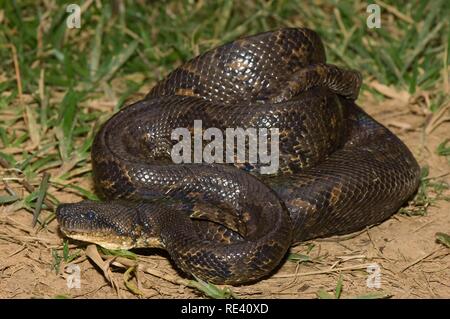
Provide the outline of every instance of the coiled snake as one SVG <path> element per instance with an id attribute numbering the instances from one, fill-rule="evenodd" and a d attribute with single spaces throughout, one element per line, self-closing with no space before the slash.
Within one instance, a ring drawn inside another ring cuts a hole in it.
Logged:
<path id="1" fill-rule="evenodd" d="M 177 266 L 185 272 L 214 283 L 237 284 L 258 280 L 271 272 L 281 261 L 291 245 L 311 238 L 348 233 L 382 221 L 394 213 L 416 190 L 419 180 L 419 166 L 410 151 L 396 136 L 361 110 L 354 102 L 358 95 L 362 77 L 357 71 L 347 70 L 326 63 L 323 44 L 316 33 L 308 29 L 288 28 L 242 38 L 208 51 L 177 68 L 151 90 L 145 99 L 124 108 L 105 123 L 96 136 L 92 148 L 92 160 L 95 185 L 105 202 L 83 201 L 79 203 L 59 205 L 56 215 L 62 231 L 69 237 L 96 243 L 108 248 L 155 247 L 165 248 Z M 234 165 L 198 163 L 173 164 L 170 154 L 175 141 L 170 138 L 173 129 L 183 127 L 192 129 L 194 120 L 202 120 L 203 128 L 216 127 L 223 131 L 227 128 L 279 128 L 279 168 L 277 173 L 269 176 L 257 174 L 261 165 L 247 162 Z"/>

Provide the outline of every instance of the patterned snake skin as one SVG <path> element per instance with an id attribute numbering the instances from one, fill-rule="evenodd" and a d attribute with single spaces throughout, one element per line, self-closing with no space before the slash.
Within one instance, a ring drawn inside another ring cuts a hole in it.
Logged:
<path id="1" fill-rule="evenodd" d="M 106 122 L 96 136 L 92 149 L 94 181 L 105 202 L 83 201 L 79 203 L 59 205 L 56 215 L 64 234 L 73 238 L 96 243 L 108 248 L 159 247 L 167 250 L 176 265 L 184 272 L 213 283 L 238 284 L 257 280 L 269 274 L 282 260 L 291 245 L 312 238 L 349 233 L 380 222 L 392 215 L 416 190 L 419 180 L 419 166 L 407 147 L 392 133 L 361 110 L 355 103 L 362 81 L 358 72 L 326 64 L 324 47 L 317 34 L 308 29 L 288 28 L 243 38 L 208 51 L 177 68 L 151 90 L 145 99 L 123 109 Z M 260 164 L 244 163 L 234 165 L 195 163 L 174 164 L 170 157 L 172 146 L 177 142 L 171 139 L 171 130 L 181 127 L 193 129 L 194 120 L 203 120 L 203 128 L 216 127 L 223 131 L 227 128 L 279 128 L 279 169 L 277 175 L 259 175 Z"/>

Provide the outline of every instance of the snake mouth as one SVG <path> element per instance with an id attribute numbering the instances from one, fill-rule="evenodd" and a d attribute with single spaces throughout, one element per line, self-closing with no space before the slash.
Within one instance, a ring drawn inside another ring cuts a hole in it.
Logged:
<path id="1" fill-rule="evenodd" d="M 73 239 L 85 242 L 95 243 L 107 249 L 128 249 L 140 247 L 147 247 L 158 248 L 162 246 L 158 237 L 153 236 L 151 232 L 143 232 L 139 223 L 139 219 L 135 211 L 131 207 L 116 205 L 111 205 L 90 201 L 84 201 L 77 203 L 59 205 L 56 211 L 56 217 L 60 225 L 61 232 L 66 236 Z"/>
<path id="2" fill-rule="evenodd" d="M 93 243 L 110 250 L 117 250 L 122 249 L 127 250 L 136 247 L 136 242 L 129 237 L 121 236 L 116 235 L 103 232 L 87 232 L 68 230 L 61 226 L 61 230 L 64 235 L 68 237 L 76 240 L 85 242 L 89 243 Z"/>

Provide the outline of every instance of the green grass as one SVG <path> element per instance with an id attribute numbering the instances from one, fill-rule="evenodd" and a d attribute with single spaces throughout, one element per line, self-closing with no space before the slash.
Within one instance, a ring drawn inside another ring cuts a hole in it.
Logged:
<path id="1" fill-rule="evenodd" d="M 450 200 L 450 197 L 443 195 L 444 191 L 448 190 L 450 186 L 445 182 L 429 177 L 429 166 L 422 167 L 420 184 L 417 193 L 414 197 L 409 203 L 408 207 L 402 207 L 399 212 L 402 214 L 409 216 L 422 216 L 427 214 L 428 208 L 436 204 L 437 200 Z"/>
<path id="2" fill-rule="evenodd" d="M 449 235 L 445 233 L 438 232 L 437 234 L 436 232 L 436 241 L 444 245 L 448 248 L 450 248 L 450 235 Z"/>
<path id="3" fill-rule="evenodd" d="M 204 294 L 206 296 L 213 299 L 237 299 L 237 297 L 234 293 L 230 288 L 230 287 L 219 288 L 219 287 L 213 284 L 204 281 L 198 278 L 195 278 L 195 280 L 191 280 L 188 282 L 188 286 L 196 289 L 200 292 Z"/>
<path id="4" fill-rule="evenodd" d="M 450 157 L 450 146 L 449 146 L 446 144 L 450 144 L 450 139 L 447 139 L 440 144 L 439 143 L 437 150 L 436 149 L 437 154 L 441 156 L 445 156 Z"/>
<path id="5" fill-rule="evenodd" d="M 349 297 L 342 298 L 342 294 L 344 287 L 344 285 L 342 275 L 340 275 L 335 287 L 334 290 L 333 294 L 330 293 L 323 289 L 318 290 L 316 293 L 318 299 L 386 299 L 391 297 L 390 295 L 382 293 L 371 293 L 365 294 Z"/>
<path id="6" fill-rule="evenodd" d="M 100 124 L 127 102 L 130 97 L 143 95 L 156 82 L 181 63 L 205 50 L 240 36 L 283 27 L 305 26 L 316 30 L 322 37 L 326 47 L 329 62 L 362 71 L 365 81 L 363 88 L 382 100 L 383 96 L 366 84 L 371 80 L 412 93 L 426 91 L 430 99 L 429 111 L 434 114 L 449 102 L 448 75 L 450 36 L 449 30 L 450 2 L 445 0 L 437 1 L 384 1 L 381 10 L 382 24 L 380 29 L 367 29 L 366 1 L 176 1 L 92 1 L 82 12 L 80 29 L 67 29 L 66 24 L 66 5 L 75 1 L 0 1 L 0 160 L 3 185 L 0 189 L 0 205 L 7 205 L 13 210 L 25 209 L 34 215 L 34 222 L 44 227 L 53 220 L 52 212 L 63 194 L 76 194 L 81 198 L 98 199 L 89 186 L 91 178 L 90 151 L 94 135 Z M 448 157 L 448 141 L 443 141 L 436 153 Z M 213 291 L 207 286 L 208 294 L 221 297 L 229 297 L 230 293 Z M 295 262 L 303 261 L 303 254 L 291 257 Z M 424 186 L 429 188 L 432 181 Z"/>
<path id="7" fill-rule="evenodd" d="M 98 246 L 98 248 L 103 254 L 112 256 L 116 256 L 126 258 L 133 260 L 137 260 L 137 255 L 131 251 L 119 249 L 120 250 L 112 250 L 104 248 L 100 246 Z"/>
<path id="8" fill-rule="evenodd" d="M 79 257 L 80 257 L 81 253 L 80 249 L 73 253 L 70 253 L 70 252 L 67 240 L 66 242 L 65 240 L 62 246 L 62 254 L 59 254 L 57 249 L 52 249 L 52 255 L 53 259 L 52 266 L 53 270 L 58 274 L 61 270 L 61 264 L 63 261 L 66 265 Z"/>

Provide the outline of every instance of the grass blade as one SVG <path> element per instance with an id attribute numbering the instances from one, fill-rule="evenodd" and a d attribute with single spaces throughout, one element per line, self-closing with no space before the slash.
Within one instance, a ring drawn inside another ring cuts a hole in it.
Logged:
<path id="1" fill-rule="evenodd" d="M 97 76 L 98 70 L 100 63 L 101 53 L 101 49 L 103 33 L 103 27 L 104 21 L 103 14 L 100 20 L 97 25 L 95 32 L 95 36 L 93 40 L 92 47 L 90 54 L 89 64 L 89 68 L 91 79 L 95 79 Z"/>
<path id="2" fill-rule="evenodd" d="M 298 263 L 305 262 L 310 262 L 311 260 L 310 256 L 297 253 L 291 253 L 290 255 L 289 253 L 288 260 L 290 261 Z"/>
<path id="3" fill-rule="evenodd" d="M 46 195 L 48 187 L 48 182 L 50 177 L 50 173 L 44 173 L 41 184 L 40 184 L 38 192 L 38 196 L 35 209 L 33 215 L 32 226 L 34 227 L 36 224 L 42 208 L 42 205 Z"/>
<path id="4" fill-rule="evenodd" d="M 322 289 L 320 289 L 316 294 L 319 299 L 335 299 L 335 297 L 331 294 Z"/>
<path id="5" fill-rule="evenodd" d="M 335 298 L 338 299 L 340 298 L 342 292 L 343 284 L 342 275 L 340 276 L 335 289 Z"/>
<path id="6" fill-rule="evenodd" d="M 115 256 L 122 257 L 133 260 L 137 260 L 137 255 L 127 250 L 122 249 L 114 250 L 104 248 L 100 246 L 98 246 L 99 250 L 104 254 L 106 255 L 110 255 Z"/>
<path id="7" fill-rule="evenodd" d="M 57 132 L 57 136 L 59 140 L 59 144 L 60 152 L 63 162 L 67 162 L 70 156 L 72 150 L 73 142 L 72 138 L 76 115 L 77 109 L 77 105 L 80 95 L 76 92 L 71 89 L 69 89 L 64 98 L 61 104 L 60 117 L 60 122 L 59 129 Z"/>
<path id="8" fill-rule="evenodd" d="M 190 280 L 188 284 L 189 287 L 195 288 L 202 292 L 207 296 L 214 299 L 224 299 L 237 298 L 229 287 L 221 288 L 220 288 L 213 284 L 208 283 L 194 276 L 196 280 Z"/>
<path id="9" fill-rule="evenodd" d="M 1 196 L 0 197 L 0 204 L 14 203 L 15 202 L 20 198 L 14 195 L 3 195 Z"/>
<path id="10" fill-rule="evenodd" d="M 95 81 L 96 82 L 105 82 L 109 81 L 120 68 L 132 55 L 135 51 L 138 45 L 138 44 L 137 40 L 133 41 L 118 54 L 114 56 L 110 63 L 109 64 L 106 68 L 106 73 L 100 78 Z"/>
<path id="11" fill-rule="evenodd" d="M 130 267 L 125 271 L 124 276 L 124 283 L 125 285 L 133 294 L 137 295 L 144 296 L 144 293 L 141 291 L 139 289 L 133 281 L 132 283 L 132 278 L 135 277 L 136 269 L 138 267 L 134 266 L 132 267 Z"/>
<path id="12" fill-rule="evenodd" d="M 440 232 L 436 233 L 436 240 L 440 243 L 444 245 L 449 248 L 450 248 L 450 235 L 446 234 L 446 233 L 445 233 Z"/>
<path id="13" fill-rule="evenodd" d="M 31 108 L 27 103 L 25 106 L 25 116 L 26 122 L 28 129 L 29 135 L 31 139 L 32 143 L 32 147 L 30 148 L 34 148 L 37 147 L 40 143 L 41 138 L 40 137 L 40 132 L 39 127 L 37 123 L 35 114 Z"/>
<path id="14" fill-rule="evenodd" d="M 437 154 L 441 156 L 450 156 L 450 146 L 447 146 L 448 142 L 450 142 L 450 139 L 446 139 L 446 140 L 438 145 L 437 150 Z"/>

